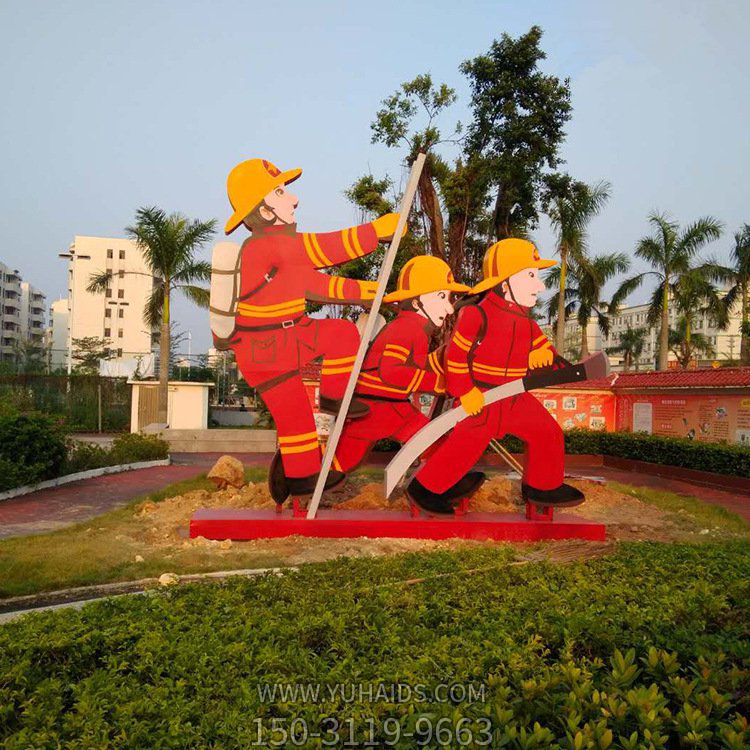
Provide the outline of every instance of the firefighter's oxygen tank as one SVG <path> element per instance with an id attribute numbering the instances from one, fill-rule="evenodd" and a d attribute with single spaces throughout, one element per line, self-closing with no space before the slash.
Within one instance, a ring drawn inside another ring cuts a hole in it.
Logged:
<path id="1" fill-rule="evenodd" d="M 228 349 L 235 329 L 235 320 L 240 279 L 240 256 L 241 246 L 236 243 L 224 241 L 215 244 L 212 252 L 210 290 L 210 323 L 216 349 Z"/>

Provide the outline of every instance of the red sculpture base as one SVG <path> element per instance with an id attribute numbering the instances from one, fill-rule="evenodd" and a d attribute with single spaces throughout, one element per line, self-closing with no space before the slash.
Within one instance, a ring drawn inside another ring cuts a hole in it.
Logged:
<path id="1" fill-rule="evenodd" d="M 309 521 L 296 503 L 294 510 L 280 513 L 272 510 L 214 509 L 200 509 L 192 517 L 190 523 L 190 538 L 201 537 L 218 540 L 244 540 L 285 537 L 295 535 L 323 538 L 354 538 L 358 537 L 387 538 L 441 539 L 458 538 L 477 540 L 531 541 L 575 538 L 603 542 L 606 538 L 606 525 L 582 519 L 571 514 L 561 513 L 552 520 L 552 509 L 541 510 L 527 506 L 525 515 L 518 513 L 485 513 L 467 512 L 464 506 L 453 516 L 436 516 L 414 513 L 414 508 L 407 512 L 319 509 L 315 519 Z"/>

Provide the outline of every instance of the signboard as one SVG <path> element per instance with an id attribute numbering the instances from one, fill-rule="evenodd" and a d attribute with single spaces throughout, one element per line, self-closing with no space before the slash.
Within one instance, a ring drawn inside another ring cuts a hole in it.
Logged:
<path id="1" fill-rule="evenodd" d="M 556 419 L 561 428 L 565 430 L 580 428 L 611 431 L 615 429 L 615 397 L 611 392 L 600 391 L 557 389 L 549 388 L 532 393 Z"/>

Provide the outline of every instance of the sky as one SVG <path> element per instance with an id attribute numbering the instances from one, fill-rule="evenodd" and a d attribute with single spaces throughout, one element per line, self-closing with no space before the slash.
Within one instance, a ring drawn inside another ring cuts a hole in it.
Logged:
<path id="1" fill-rule="evenodd" d="M 65 294 L 65 261 L 58 258 L 76 234 L 122 237 L 138 206 L 155 205 L 199 219 L 217 218 L 220 230 L 231 213 L 225 190 L 227 172 L 241 160 L 262 156 L 284 169 L 300 166 L 298 223 L 304 231 L 326 231 L 357 223 L 357 214 L 342 192 L 365 172 L 402 181 L 401 152 L 371 142 L 370 124 L 381 100 L 416 75 L 425 72 L 455 88 L 460 99 L 439 124 L 449 132 L 456 120 L 469 121 L 468 90 L 459 63 L 486 51 L 503 32 L 517 37 L 535 24 L 543 28 L 544 71 L 571 80 L 573 113 L 562 150 L 566 171 L 585 182 L 608 180 L 612 187 L 610 202 L 590 226 L 590 248 L 595 252 L 632 252 L 639 238 L 648 233 L 648 213 L 665 210 L 683 224 L 709 214 L 725 222 L 725 235 L 705 253 L 728 258 L 734 232 L 750 218 L 747 176 L 750 165 L 750 58 L 745 51 L 750 5 L 746 0 L 549 1 L 321 2 L 290 0 L 284 3 L 162 1 L 117 3 L 37 0 L 33 2 L 0 1 L 0 259 L 53 299 Z M 194 353 L 211 345 L 207 313 L 181 300 L 173 313 L 183 329 L 191 331 Z M 544 255 L 554 252 L 554 238 L 544 221 L 534 235 Z M 646 290 L 633 296 L 633 302 L 646 300 Z"/>

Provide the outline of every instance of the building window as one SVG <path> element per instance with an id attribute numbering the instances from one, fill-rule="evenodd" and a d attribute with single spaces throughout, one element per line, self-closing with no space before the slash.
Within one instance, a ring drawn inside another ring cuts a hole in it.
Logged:
<path id="1" fill-rule="evenodd" d="M 120 289 L 119 291 L 118 289 L 118 297 L 119 299 L 123 299 L 124 297 L 124 290 Z"/>
<path id="2" fill-rule="evenodd" d="M 118 317 L 120 318 L 124 318 L 124 309 L 120 308 L 118 311 Z"/>
<path id="3" fill-rule="evenodd" d="M 124 260 L 125 258 L 125 250 L 122 250 L 122 248 L 119 252 L 119 258 L 120 260 Z"/>
<path id="4" fill-rule="evenodd" d="M 118 329 L 118 338 L 123 338 L 124 333 L 122 328 Z"/>
<path id="5" fill-rule="evenodd" d="M 107 298 L 111 298 L 112 296 L 112 290 L 108 288 L 105 292 L 105 297 Z"/>
<path id="6" fill-rule="evenodd" d="M 108 259 L 112 259 L 113 257 L 113 249 L 107 249 L 107 257 Z"/>
<path id="7" fill-rule="evenodd" d="M 119 278 L 124 278 L 124 270 L 120 270 L 118 273 Z"/>
<path id="8" fill-rule="evenodd" d="M 122 348 L 118 348 L 117 351 L 117 357 L 120 358 L 123 356 L 123 350 Z"/>
<path id="9" fill-rule="evenodd" d="M 112 312 L 110 308 L 106 308 L 105 311 L 105 318 L 111 318 L 111 312 Z"/>
<path id="10" fill-rule="evenodd" d="M 111 334 L 111 329 L 109 328 L 105 328 L 104 331 L 104 336 L 105 338 L 109 338 Z"/>

